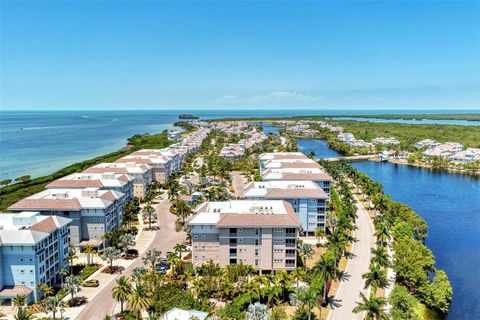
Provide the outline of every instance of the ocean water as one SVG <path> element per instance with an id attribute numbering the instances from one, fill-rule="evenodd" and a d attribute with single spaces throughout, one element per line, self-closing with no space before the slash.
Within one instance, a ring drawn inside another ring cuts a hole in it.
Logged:
<path id="1" fill-rule="evenodd" d="M 385 113 L 385 110 L 332 110 L 320 109 L 270 110 L 214 110 L 203 109 L 201 110 L 146 110 L 72 111 L 10 111 L 0 110 L 0 179 L 14 178 L 27 174 L 35 177 L 51 173 L 68 165 L 110 152 L 117 150 L 125 146 L 127 138 L 138 133 L 155 133 L 167 129 L 171 129 L 173 122 L 178 121 L 178 115 L 185 112 L 198 115 L 205 119 L 231 117 L 276 117 L 305 115 L 374 114 Z M 394 110 L 390 113 L 439 113 L 433 110 Z M 440 113 L 471 112 L 467 110 L 460 111 L 448 110 L 442 110 Z"/>
<path id="2" fill-rule="evenodd" d="M 332 117 L 331 120 L 344 120 L 363 121 L 381 123 L 392 123 L 415 124 L 444 124 L 455 125 L 476 126 L 480 126 L 480 121 L 455 120 L 433 119 L 418 119 L 414 120 L 410 119 L 391 119 L 373 118 L 351 117 Z"/>

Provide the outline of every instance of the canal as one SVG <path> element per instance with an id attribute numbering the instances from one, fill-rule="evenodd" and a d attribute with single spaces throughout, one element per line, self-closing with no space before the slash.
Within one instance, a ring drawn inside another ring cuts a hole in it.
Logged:
<path id="1" fill-rule="evenodd" d="M 480 179 L 475 177 L 401 165 L 368 161 L 351 163 L 354 167 L 383 184 L 385 192 L 395 200 L 410 206 L 428 222 L 428 235 L 426 244 L 432 251 L 436 259 L 436 267 L 447 272 L 453 288 L 453 299 L 448 318 L 449 320 L 472 319 L 480 319 L 480 273 L 477 268 L 480 264 Z M 336 151 L 329 148 L 325 140 L 298 139 L 299 150 L 306 154 L 315 152 L 315 158 L 333 157 L 339 155 Z M 267 126 L 269 131 L 275 133 L 273 129 Z"/>

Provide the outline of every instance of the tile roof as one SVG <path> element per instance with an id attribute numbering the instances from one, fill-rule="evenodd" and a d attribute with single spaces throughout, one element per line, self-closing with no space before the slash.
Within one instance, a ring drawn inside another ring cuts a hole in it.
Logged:
<path id="1" fill-rule="evenodd" d="M 46 186 L 46 188 L 59 187 L 59 188 L 76 187 L 103 187 L 102 181 L 98 180 L 86 180 L 79 179 L 73 180 L 61 179 L 57 179 L 52 182 Z"/>
<path id="2" fill-rule="evenodd" d="M 40 210 L 44 209 L 59 210 L 57 209 L 64 210 L 80 211 L 83 208 L 77 198 L 71 199 L 31 199 L 27 198 L 21 200 L 9 207 L 9 210 L 30 209 L 36 209 Z"/>

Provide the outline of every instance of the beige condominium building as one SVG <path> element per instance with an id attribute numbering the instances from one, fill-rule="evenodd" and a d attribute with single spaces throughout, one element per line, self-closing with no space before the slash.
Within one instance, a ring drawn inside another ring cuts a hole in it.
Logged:
<path id="1" fill-rule="evenodd" d="M 301 224 L 291 205 L 285 201 L 279 200 L 232 200 L 234 201 L 206 202 L 196 207 L 196 213 L 188 223 L 192 233 L 192 261 L 195 267 L 211 260 L 223 267 L 230 264 L 248 264 L 261 271 L 292 270 L 297 266 L 296 253 L 296 243 Z"/>

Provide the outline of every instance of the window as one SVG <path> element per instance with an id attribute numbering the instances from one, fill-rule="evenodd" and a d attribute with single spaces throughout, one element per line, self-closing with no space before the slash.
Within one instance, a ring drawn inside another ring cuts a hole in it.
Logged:
<path id="1" fill-rule="evenodd" d="M 259 234 L 259 229 L 255 229 L 255 235 L 258 236 Z"/>
<path id="2" fill-rule="evenodd" d="M 205 235 L 203 235 L 202 234 L 201 239 L 205 239 Z"/>
<path id="3" fill-rule="evenodd" d="M 259 264 L 259 260 L 257 259 L 255 259 L 255 266 L 257 266 L 258 268 Z"/>
<path id="4" fill-rule="evenodd" d="M 198 235 L 194 235 L 193 238 L 194 239 L 198 239 Z"/>
<path id="5" fill-rule="evenodd" d="M 259 245 L 259 240 L 258 239 L 254 239 L 254 245 L 257 246 Z"/>
<path id="6" fill-rule="evenodd" d="M 255 249 L 255 256 L 258 257 L 259 255 L 259 249 Z"/>

